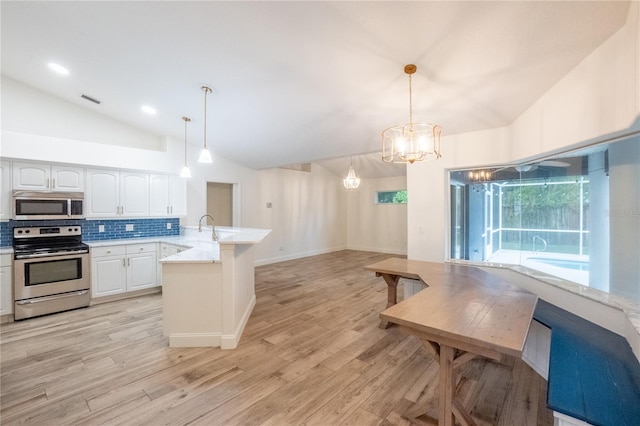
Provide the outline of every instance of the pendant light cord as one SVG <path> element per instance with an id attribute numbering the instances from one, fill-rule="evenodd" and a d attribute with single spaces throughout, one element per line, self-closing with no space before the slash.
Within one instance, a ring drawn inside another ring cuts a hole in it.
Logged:
<path id="1" fill-rule="evenodd" d="M 410 103 L 409 108 L 410 121 L 409 122 L 411 131 L 412 129 L 413 131 L 413 125 L 412 127 L 413 122 L 412 117 L 413 113 L 412 108 L 412 74 L 409 74 L 409 99 Z"/>
<path id="2" fill-rule="evenodd" d="M 212 90 L 211 88 L 207 86 L 203 86 L 202 89 L 205 93 L 204 100 L 204 149 L 207 149 L 207 96 Z"/>
<path id="3" fill-rule="evenodd" d="M 185 126 L 184 133 L 185 133 L 184 140 L 185 141 L 184 146 L 184 162 L 185 168 L 187 165 L 187 124 L 188 120 L 184 118 L 184 128 Z"/>
<path id="4" fill-rule="evenodd" d="M 205 89 L 204 104 L 204 147 L 206 150 L 207 146 L 207 136 L 206 132 L 207 128 L 206 124 L 207 114 L 207 98 L 208 90 Z"/>

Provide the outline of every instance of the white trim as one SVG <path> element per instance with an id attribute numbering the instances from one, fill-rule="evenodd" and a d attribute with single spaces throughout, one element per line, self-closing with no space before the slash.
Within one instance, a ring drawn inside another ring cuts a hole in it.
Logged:
<path id="1" fill-rule="evenodd" d="M 169 347 L 217 347 L 221 346 L 221 333 L 173 333 L 169 335 Z"/>
<path id="2" fill-rule="evenodd" d="M 237 346 L 243 333 L 245 327 L 249 319 L 253 309 L 256 303 L 256 298 L 255 294 L 254 294 L 243 315 L 233 335 L 222 335 L 221 339 L 220 344 L 221 349 L 235 349 Z"/>
<path id="3" fill-rule="evenodd" d="M 307 252 L 297 253 L 289 255 L 275 257 L 255 260 L 254 266 L 260 266 L 292 260 L 318 255 L 330 253 L 338 251 L 347 250 L 347 247 L 343 246 L 329 248 L 317 250 Z"/>
<path id="4" fill-rule="evenodd" d="M 554 418 L 554 426 L 587 426 L 591 425 L 591 424 L 571 417 L 561 413 L 555 411 L 553 412 Z"/>

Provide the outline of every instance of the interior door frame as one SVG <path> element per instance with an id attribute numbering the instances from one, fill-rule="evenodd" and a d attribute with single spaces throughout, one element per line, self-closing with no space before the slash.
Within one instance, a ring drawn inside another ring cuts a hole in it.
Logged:
<path id="1" fill-rule="evenodd" d="M 231 185 L 232 189 L 232 227 L 242 227 L 241 212 L 241 186 L 239 183 L 220 180 L 215 180 L 215 181 L 206 179 L 204 183 L 205 205 L 205 210 L 206 210 L 208 194 L 208 184 L 211 183 Z"/>

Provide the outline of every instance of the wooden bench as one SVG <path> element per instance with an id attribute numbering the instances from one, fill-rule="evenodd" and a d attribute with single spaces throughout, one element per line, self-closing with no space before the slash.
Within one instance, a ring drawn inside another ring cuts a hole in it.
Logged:
<path id="1" fill-rule="evenodd" d="M 542 300 L 538 300 L 534 315 L 534 319 L 551 329 L 551 350 L 550 354 L 547 405 L 555 411 L 594 425 L 619 426 L 640 426 L 640 365 L 625 338 Z"/>

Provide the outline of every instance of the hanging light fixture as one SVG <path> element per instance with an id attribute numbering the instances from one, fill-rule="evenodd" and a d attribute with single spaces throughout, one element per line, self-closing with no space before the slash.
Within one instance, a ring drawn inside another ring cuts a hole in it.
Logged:
<path id="1" fill-rule="evenodd" d="M 184 148 L 184 165 L 181 171 L 180 176 L 180 177 L 185 178 L 189 178 L 191 177 L 191 173 L 187 163 L 187 123 L 191 121 L 192 120 L 188 117 L 182 117 L 183 122 L 184 120 L 185 125 Z"/>
<path id="2" fill-rule="evenodd" d="M 343 184 L 345 188 L 349 190 L 353 190 L 358 188 L 360 184 L 360 179 L 356 174 L 353 168 L 352 163 L 352 157 L 351 159 L 349 169 L 347 176 L 344 180 L 343 178 Z"/>
<path id="3" fill-rule="evenodd" d="M 412 98 L 412 84 L 411 76 L 416 72 L 417 68 L 414 64 L 405 65 L 404 72 L 409 75 L 409 123 L 388 128 L 382 132 L 382 139 L 383 149 L 382 158 L 384 162 L 403 163 L 413 163 L 417 161 L 437 159 L 441 157 L 440 148 L 440 138 L 441 130 L 440 126 L 426 123 L 413 123 Z"/>
<path id="4" fill-rule="evenodd" d="M 200 163 L 212 163 L 212 158 L 210 153 L 207 147 L 207 137 L 206 133 L 207 127 L 206 123 L 207 117 L 207 94 L 213 92 L 211 88 L 207 86 L 202 86 L 201 88 L 204 93 L 204 145 L 202 150 L 200 153 L 198 161 Z"/>
<path id="5" fill-rule="evenodd" d="M 470 170 L 468 176 L 471 182 L 487 182 L 491 180 L 492 178 L 492 174 L 490 170 Z"/>

